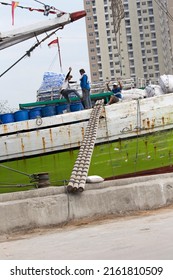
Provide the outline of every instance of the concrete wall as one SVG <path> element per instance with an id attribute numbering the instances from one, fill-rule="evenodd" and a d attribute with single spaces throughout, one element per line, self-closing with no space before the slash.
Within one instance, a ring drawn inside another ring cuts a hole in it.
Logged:
<path id="1" fill-rule="evenodd" d="M 156 209 L 173 203 L 173 174 L 169 172 L 169 174 L 139 177 L 135 178 L 110 181 L 97 184 L 87 184 L 84 192 L 76 194 L 68 194 L 65 187 L 51 187 L 29 191 L 14 193 L 0 195 L 0 234 L 9 234 L 14 232 L 43 227 L 57 226 L 72 221 L 88 218 L 96 218 L 111 214 L 120 215 L 125 215 L 131 212 L 143 210 Z"/>

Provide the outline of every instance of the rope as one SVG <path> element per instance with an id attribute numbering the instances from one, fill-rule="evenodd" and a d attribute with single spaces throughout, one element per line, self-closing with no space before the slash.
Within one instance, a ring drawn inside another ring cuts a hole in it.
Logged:
<path id="1" fill-rule="evenodd" d="M 59 27 L 59 28 L 52 32 L 48 35 L 45 37 L 40 41 L 37 40 L 37 43 L 33 46 L 27 51 L 26 52 L 25 54 L 14 63 L 2 73 L 0 74 L 0 78 L 5 74 L 11 69 L 25 57 L 27 56 L 30 57 L 32 51 L 37 47 L 43 42 L 54 34 L 60 29 L 62 29 L 62 27 Z"/>
<path id="2" fill-rule="evenodd" d="M 89 121 L 86 130 L 85 134 L 84 139 L 81 145 L 78 156 L 73 168 L 67 189 L 68 192 L 77 192 L 77 191 L 81 192 L 84 190 L 87 176 L 95 143 L 96 138 L 99 119 L 102 109 L 104 102 L 104 100 L 98 100 L 95 105 L 91 113 Z"/>
<path id="3" fill-rule="evenodd" d="M 54 7 L 47 5 L 46 5 L 42 3 L 44 5 L 45 9 L 40 9 L 24 6 L 18 5 L 16 8 L 26 9 L 32 12 L 33 11 L 41 12 L 45 14 L 46 15 L 48 15 L 48 13 L 53 14 L 63 14 L 65 13 L 59 10 Z M 8 6 L 12 6 L 12 4 L 4 2 L 0 2 L 0 4 Z M 47 7 L 49 8 L 48 11 L 46 11 Z"/>
<path id="4" fill-rule="evenodd" d="M 31 175 L 24 172 L 19 171 L 15 169 L 8 167 L 4 165 L 0 164 L 0 167 L 5 168 L 12 171 L 22 174 L 26 176 L 31 177 Z"/>

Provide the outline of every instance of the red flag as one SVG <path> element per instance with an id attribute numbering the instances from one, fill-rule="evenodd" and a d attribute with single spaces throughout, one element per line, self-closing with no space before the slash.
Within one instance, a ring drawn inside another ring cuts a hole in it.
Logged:
<path id="1" fill-rule="evenodd" d="M 19 5 L 19 2 L 12 1 L 12 6 L 11 4 L 12 8 L 12 25 L 14 25 L 14 12 L 15 8 Z"/>
<path id="2" fill-rule="evenodd" d="M 49 47 L 56 46 L 58 45 L 58 38 L 52 41 L 48 44 Z"/>
<path id="3" fill-rule="evenodd" d="M 62 73 L 62 67 L 61 56 L 60 49 L 59 40 L 57 37 L 56 39 L 52 41 L 47 45 L 50 47 L 56 46 L 58 49 L 59 59 L 61 71 Z"/>

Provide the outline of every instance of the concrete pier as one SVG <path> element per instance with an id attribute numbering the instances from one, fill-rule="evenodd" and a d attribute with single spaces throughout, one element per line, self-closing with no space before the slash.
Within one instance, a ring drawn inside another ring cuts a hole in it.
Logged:
<path id="1" fill-rule="evenodd" d="M 26 231 L 30 229 L 35 229 L 44 227 L 61 226 L 70 222 L 88 218 L 96 219 L 104 216 L 113 215 L 126 215 L 138 211 L 155 209 L 173 204 L 173 173 L 169 173 L 165 174 L 124 179 L 119 180 L 105 181 L 101 183 L 87 184 L 84 192 L 75 194 L 68 193 L 66 187 L 53 187 L 53 186 L 41 189 L 37 189 L 29 191 L 5 194 L 0 194 L 0 234 L 10 234 L 14 232 Z"/>

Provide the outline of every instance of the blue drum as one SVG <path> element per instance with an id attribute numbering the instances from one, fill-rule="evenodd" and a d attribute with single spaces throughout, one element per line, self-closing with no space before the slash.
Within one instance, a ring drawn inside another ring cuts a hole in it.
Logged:
<path id="1" fill-rule="evenodd" d="M 14 114 L 14 118 L 16 122 L 28 120 L 29 119 L 29 115 L 27 110 L 18 110 L 20 111 L 16 111 Z"/>
<path id="2" fill-rule="evenodd" d="M 12 113 L 4 113 L 6 114 L 2 114 L 1 117 L 1 121 L 3 124 L 10 123 L 14 122 L 15 121 L 14 116 L 14 114 Z"/>
<path id="3" fill-rule="evenodd" d="M 42 107 L 41 111 L 42 113 L 42 117 L 45 117 L 52 116 L 56 115 L 56 110 L 55 106 L 44 106 L 46 107 Z"/>

